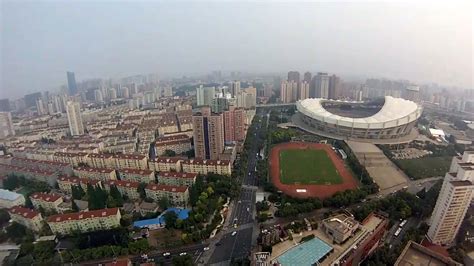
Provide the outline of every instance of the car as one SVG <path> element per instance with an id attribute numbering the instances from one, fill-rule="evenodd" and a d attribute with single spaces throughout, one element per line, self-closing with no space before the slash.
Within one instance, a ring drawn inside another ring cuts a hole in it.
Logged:
<path id="1" fill-rule="evenodd" d="M 204 246 L 203 251 L 207 251 L 211 248 L 208 247 L 205 247 Z"/>
<path id="2" fill-rule="evenodd" d="M 231 236 L 235 236 L 237 233 L 237 231 L 233 231 L 235 232 L 232 232 Z"/>
<path id="3" fill-rule="evenodd" d="M 162 254 L 164 255 L 162 256 L 166 257 L 172 255 L 168 252 L 166 252 Z"/>
<path id="4" fill-rule="evenodd" d="M 249 212 L 250 208 L 248 206 L 246 210 L 248 211 L 246 212 Z"/>
<path id="5" fill-rule="evenodd" d="M 180 256 L 184 256 L 188 254 L 185 252 L 183 252 L 178 255 Z"/>
<path id="6" fill-rule="evenodd" d="M 218 242 L 214 245 L 216 246 L 220 246 L 221 244 L 222 243 Z"/>
<path id="7" fill-rule="evenodd" d="M 235 228 L 239 227 L 238 226 L 238 224 L 236 223 L 232 226 Z"/>

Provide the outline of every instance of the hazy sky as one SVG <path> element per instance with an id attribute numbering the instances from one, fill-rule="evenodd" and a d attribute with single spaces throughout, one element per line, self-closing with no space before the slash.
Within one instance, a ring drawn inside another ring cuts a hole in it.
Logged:
<path id="1" fill-rule="evenodd" d="M 143 2 L 89 1 L 12 2 L 0 0 L 1 4 L 1 76 L 0 97 L 19 97 L 25 93 L 54 88 L 66 83 L 66 70 L 75 71 L 76 79 L 118 77 L 137 74 L 157 73 L 161 76 L 203 73 L 213 70 L 231 70 L 269 72 L 284 72 L 290 70 L 326 71 L 343 75 L 361 75 L 371 77 L 401 78 L 421 82 L 431 82 L 473 88 L 473 29 L 472 6 L 471 2 L 455 3 L 448 1 L 444 4 L 423 3 L 411 4 L 363 2 L 349 3 L 264 3 L 260 2 L 230 3 Z"/>

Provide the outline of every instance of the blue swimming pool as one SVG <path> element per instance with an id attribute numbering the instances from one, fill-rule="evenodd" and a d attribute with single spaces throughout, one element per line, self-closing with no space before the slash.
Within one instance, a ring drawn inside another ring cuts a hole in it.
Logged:
<path id="1" fill-rule="evenodd" d="M 281 265 L 286 266 L 310 266 L 314 264 L 334 249 L 328 244 L 317 237 L 313 239 L 298 245 L 290 249 L 278 257 L 277 260 Z"/>

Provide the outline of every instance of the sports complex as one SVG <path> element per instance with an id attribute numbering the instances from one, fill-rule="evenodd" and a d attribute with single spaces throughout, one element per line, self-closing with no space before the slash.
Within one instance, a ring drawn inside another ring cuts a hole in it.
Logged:
<path id="1" fill-rule="evenodd" d="M 303 198 L 310 197 L 326 198 L 331 196 L 338 191 L 357 188 L 358 184 L 344 164 L 343 160 L 332 150 L 330 145 L 313 143 L 299 142 L 291 142 L 276 145 L 271 150 L 269 159 L 271 180 L 277 189 L 290 196 Z"/>
<path id="2" fill-rule="evenodd" d="M 423 108 L 415 102 L 399 98 L 388 96 L 383 98 L 365 102 L 358 102 L 334 100 L 315 98 L 298 101 L 296 105 L 298 111 L 292 123 L 306 131 L 310 131 L 316 134 L 336 139 L 342 139 L 363 140 L 376 143 L 406 141 L 417 136 L 413 129 L 422 113 Z"/>

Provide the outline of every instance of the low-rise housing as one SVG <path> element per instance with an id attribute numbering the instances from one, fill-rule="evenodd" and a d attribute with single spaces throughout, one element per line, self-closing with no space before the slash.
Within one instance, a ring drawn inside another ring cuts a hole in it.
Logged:
<path id="1" fill-rule="evenodd" d="M 65 163 L 67 163 L 73 166 L 74 167 L 78 167 L 80 164 L 87 163 L 87 153 L 79 152 L 80 153 L 61 152 L 57 152 L 53 154 L 53 161 Z"/>
<path id="2" fill-rule="evenodd" d="M 191 150 L 191 141 L 190 137 L 185 134 L 180 134 L 176 135 L 159 137 L 155 142 L 155 151 L 157 156 L 160 156 L 165 154 L 166 150 L 170 150 L 175 152 L 177 154 L 181 154 Z"/>
<path id="3" fill-rule="evenodd" d="M 149 166 L 150 170 L 158 172 L 165 171 L 167 172 L 172 171 L 181 172 L 181 162 L 186 159 L 185 158 L 175 157 L 158 157 L 149 162 Z"/>
<path id="4" fill-rule="evenodd" d="M 109 180 L 116 180 L 117 178 L 116 172 L 115 169 L 107 168 L 103 168 L 81 167 L 77 167 L 75 168 L 74 169 L 74 174 L 79 177 L 82 178 L 92 179 L 104 181 Z"/>
<path id="5" fill-rule="evenodd" d="M 231 175 L 232 171 L 232 166 L 230 160 L 213 160 L 191 159 L 187 159 L 182 162 L 182 171 L 184 172 L 202 174 L 204 175 L 209 173 L 213 173 L 223 175 Z"/>
<path id="6" fill-rule="evenodd" d="M 148 169 L 120 169 L 119 171 L 120 179 L 123 180 L 148 183 L 155 181 L 155 176 L 154 171 L 152 171 Z"/>
<path id="7" fill-rule="evenodd" d="M 189 191 L 187 186 L 175 186 L 159 184 L 148 184 L 146 188 L 145 187 L 146 196 L 154 200 L 154 201 L 158 201 L 162 198 L 165 197 L 169 199 L 173 206 L 186 207 L 189 199 Z"/>
<path id="8" fill-rule="evenodd" d="M 196 173 L 174 172 L 159 172 L 158 175 L 158 183 L 167 185 L 182 186 L 190 186 L 194 184 L 196 180 L 197 176 L 197 174 Z"/>
<path id="9" fill-rule="evenodd" d="M 148 214 L 152 214 L 156 213 L 159 209 L 159 208 L 158 204 L 154 202 L 150 202 L 142 201 L 139 206 L 139 211 L 142 216 L 144 216 Z"/>
<path id="10" fill-rule="evenodd" d="M 90 184 L 93 186 L 101 186 L 101 182 L 99 180 L 85 179 L 87 178 L 69 177 L 63 176 L 58 178 L 58 183 L 57 181 L 60 190 L 66 193 L 71 194 L 72 192 L 72 186 L 81 186 L 81 187 L 85 192 L 87 189 L 87 185 Z"/>
<path id="11" fill-rule="evenodd" d="M 139 195 L 138 188 L 140 183 L 138 182 L 131 181 L 117 180 L 109 180 L 104 182 L 103 182 L 106 190 L 109 191 L 111 186 L 115 186 L 122 195 L 122 196 L 126 196 L 131 199 L 135 200 L 140 198 L 140 193 Z"/>
<path id="12" fill-rule="evenodd" d="M 121 212 L 120 214 L 119 208 L 111 208 L 109 209 L 103 209 L 83 212 L 53 215 L 47 218 L 47 222 L 53 233 L 57 235 L 68 235 L 75 231 L 83 232 L 87 232 L 112 229 L 120 226 Z"/>
<path id="13" fill-rule="evenodd" d="M 42 229 L 43 221 L 43 219 L 41 213 L 31 209 L 18 206 L 16 206 L 9 209 L 8 210 L 10 216 L 12 220 L 18 223 L 23 225 L 33 231 L 38 232 Z"/>
<path id="14" fill-rule="evenodd" d="M 30 195 L 30 199 L 35 209 L 39 209 L 42 208 L 45 210 L 51 211 L 53 210 L 57 212 L 59 212 L 59 210 L 58 206 L 62 203 L 63 203 L 63 198 L 60 196 L 55 194 L 51 194 L 45 193 L 37 192 Z"/>

